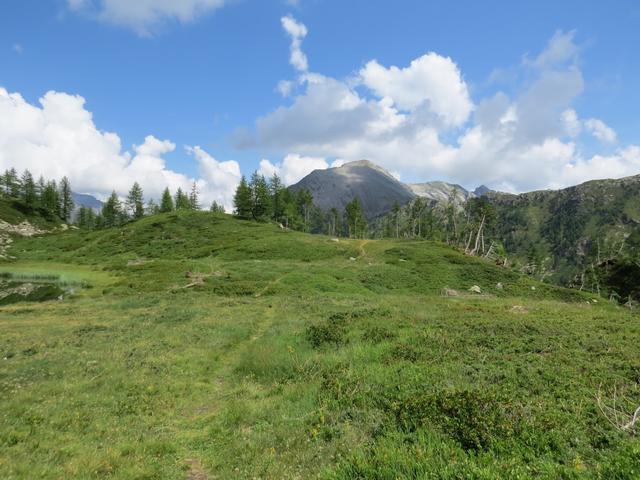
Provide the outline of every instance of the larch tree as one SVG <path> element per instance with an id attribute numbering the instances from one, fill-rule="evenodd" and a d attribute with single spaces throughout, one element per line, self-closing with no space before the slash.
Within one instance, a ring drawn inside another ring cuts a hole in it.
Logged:
<path id="1" fill-rule="evenodd" d="M 166 213 L 174 211 L 174 204 L 172 196 L 170 191 L 168 187 L 163 191 L 159 211 L 162 213 Z"/>
<path id="2" fill-rule="evenodd" d="M 238 218 L 249 219 L 252 215 L 252 193 L 244 175 L 243 175 L 236 189 L 234 197 L 234 213 Z"/>
<path id="3" fill-rule="evenodd" d="M 75 206 L 71 186 L 69 180 L 65 175 L 60 182 L 59 191 L 60 216 L 66 223 L 71 217 L 71 215 Z"/>
<path id="4" fill-rule="evenodd" d="M 134 219 L 141 219 L 144 215 L 144 205 L 143 190 L 137 182 L 134 183 L 129 192 L 126 201 L 126 208 L 129 215 Z"/>

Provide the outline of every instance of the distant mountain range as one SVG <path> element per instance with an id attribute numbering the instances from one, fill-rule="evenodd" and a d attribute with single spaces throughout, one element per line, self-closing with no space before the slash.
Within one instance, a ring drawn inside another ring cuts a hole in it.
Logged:
<path id="1" fill-rule="evenodd" d="M 469 198 L 485 195 L 492 190 L 482 186 L 471 192 L 459 185 L 438 181 L 420 183 L 404 184 L 383 168 L 367 160 L 361 160 L 347 163 L 339 167 L 322 170 L 315 170 L 290 188 L 294 191 L 301 189 L 308 189 L 313 196 L 315 204 L 325 211 L 334 208 L 342 211 L 346 205 L 356 197 L 360 200 L 365 215 L 369 220 L 385 214 L 397 203 L 403 205 L 419 197 L 438 202 L 445 202 L 451 198 L 455 204 L 461 205 Z"/>
<path id="2" fill-rule="evenodd" d="M 87 194 L 72 192 L 72 195 L 75 206 L 78 208 L 82 206 L 96 210 L 96 211 L 101 209 L 104 203 L 91 195 Z"/>
<path id="3" fill-rule="evenodd" d="M 640 258 L 640 175 L 614 180 L 597 180 L 560 190 L 535 191 L 516 195 L 492 191 L 483 185 L 470 192 L 459 185 L 438 181 L 404 184 L 380 167 L 365 160 L 345 164 L 340 167 L 315 171 L 290 188 L 294 190 L 305 188 L 312 193 L 316 205 L 325 210 L 335 207 L 340 211 L 356 196 L 360 199 L 366 217 L 371 220 L 388 213 L 395 203 L 402 205 L 421 197 L 430 200 L 434 205 L 451 200 L 460 206 L 468 199 L 483 196 L 495 207 L 496 219 L 487 231 L 487 237 L 500 242 L 511 257 L 529 265 L 541 276 L 551 275 L 556 282 L 573 285 L 587 281 L 596 282 L 595 274 L 585 274 L 609 259 Z M 640 286 L 640 276 L 633 281 Z"/>

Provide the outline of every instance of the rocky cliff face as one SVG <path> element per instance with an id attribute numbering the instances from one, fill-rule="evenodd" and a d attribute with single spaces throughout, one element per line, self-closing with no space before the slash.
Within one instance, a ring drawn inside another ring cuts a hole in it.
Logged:
<path id="1" fill-rule="evenodd" d="M 440 202 L 446 202 L 451 199 L 455 204 L 460 205 L 470 198 L 475 197 L 475 194 L 466 190 L 462 186 L 441 181 L 433 181 L 429 182 L 406 184 L 417 196 Z"/>

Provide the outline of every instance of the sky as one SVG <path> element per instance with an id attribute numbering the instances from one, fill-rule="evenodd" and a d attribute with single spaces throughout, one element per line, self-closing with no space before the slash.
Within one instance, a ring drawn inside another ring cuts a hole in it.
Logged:
<path id="1" fill-rule="evenodd" d="M 569 186 L 589 180 L 640 174 L 640 63 L 636 49 L 640 43 L 640 4 L 635 1 L 532 1 L 222 0 L 5 0 L 0 3 L 0 170 L 13 167 L 50 178 L 70 177 L 74 190 L 103 198 L 115 189 L 121 196 L 138 180 L 148 198 L 158 198 L 164 187 L 188 189 L 196 181 L 203 203 L 218 202 L 231 209 L 233 193 L 241 175 L 277 173 L 290 185 L 315 169 L 337 166 L 349 160 L 370 159 L 406 182 L 445 180 L 473 189 L 481 183 L 498 190 L 517 192 Z"/>

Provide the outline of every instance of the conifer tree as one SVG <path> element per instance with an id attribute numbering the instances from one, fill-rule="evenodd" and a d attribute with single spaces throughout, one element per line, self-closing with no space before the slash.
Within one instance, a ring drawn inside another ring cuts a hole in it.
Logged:
<path id="1" fill-rule="evenodd" d="M 177 211 L 184 210 L 189 210 L 190 206 L 189 197 L 183 192 L 181 188 L 178 188 L 175 198 L 175 208 Z"/>
<path id="2" fill-rule="evenodd" d="M 144 215 L 144 207 L 143 190 L 137 182 L 134 183 L 129 192 L 126 201 L 126 205 L 127 213 L 134 219 L 141 219 Z"/>
<path id="3" fill-rule="evenodd" d="M 74 202 L 70 183 L 67 177 L 65 175 L 61 181 L 59 189 L 60 216 L 65 222 L 69 221 L 70 217 L 75 205 Z"/>
<path id="4" fill-rule="evenodd" d="M 340 236 L 342 231 L 342 226 L 341 217 L 337 209 L 335 208 L 331 208 L 328 214 L 328 235 L 335 236 Z"/>
<path id="5" fill-rule="evenodd" d="M 357 238 L 364 235 L 366 228 L 366 224 L 359 199 L 356 197 L 346 205 L 345 210 L 349 237 L 353 237 Z"/>
<path id="6" fill-rule="evenodd" d="M 283 199 L 283 193 L 284 187 L 280 178 L 275 172 L 269 182 L 269 188 L 272 200 L 273 219 L 280 222 L 284 214 L 285 205 Z"/>
<path id="7" fill-rule="evenodd" d="M 210 207 L 210 211 L 213 213 L 221 214 L 225 213 L 225 209 L 223 205 L 219 204 L 215 201 L 213 201 Z"/>
<path id="8" fill-rule="evenodd" d="M 159 213 L 160 211 L 160 207 L 155 203 L 154 199 L 150 199 L 147 204 L 145 211 L 146 215 L 154 215 Z"/>
<path id="9" fill-rule="evenodd" d="M 192 187 L 191 191 L 189 195 L 189 203 L 190 209 L 195 210 L 199 210 L 200 208 L 199 202 L 197 185 L 195 181 L 194 181 L 192 185 Z"/>
<path id="10" fill-rule="evenodd" d="M 105 227 L 110 227 L 119 225 L 121 223 L 122 215 L 122 208 L 121 203 L 115 191 L 114 190 L 108 199 L 103 206 L 101 215 L 103 223 Z"/>
<path id="11" fill-rule="evenodd" d="M 35 183 L 32 174 L 27 170 L 25 170 L 22 176 L 21 183 L 21 197 L 24 202 L 27 206 L 32 208 L 36 207 L 38 198 L 37 197 L 37 192 Z"/>
<path id="12" fill-rule="evenodd" d="M 237 188 L 234 197 L 234 214 L 240 218 L 249 219 L 252 215 L 252 193 L 244 175 L 243 174 Z"/>
<path id="13" fill-rule="evenodd" d="M 4 179 L 4 183 L 5 193 L 11 197 L 16 198 L 20 196 L 20 180 L 16 171 L 14 167 L 10 169 L 5 171 Z"/>
<path id="14" fill-rule="evenodd" d="M 174 211 L 174 202 L 168 187 L 164 191 L 161 199 L 160 210 L 161 213 L 166 213 Z"/>
<path id="15" fill-rule="evenodd" d="M 44 207 L 43 202 L 44 204 L 43 199 L 45 192 L 46 186 L 46 182 L 43 176 L 41 175 L 40 175 L 36 183 L 36 195 L 38 199 L 37 201 L 37 205 L 41 207 Z"/>
<path id="16" fill-rule="evenodd" d="M 252 197 L 252 215 L 255 220 L 266 220 L 272 217 L 272 208 L 271 197 L 269 187 L 264 176 L 255 172 L 252 176 L 250 186 Z"/>
<path id="17" fill-rule="evenodd" d="M 311 213 L 313 204 L 313 197 L 310 191 L 303 189 L 296 192 L 296 201 L 299 211 L 302 216 L 303 223 L 303 227 L 304 231 L 309 231 Z"/>
<path id="18" fill-rule="evenodd" d="M 40 200 L 40 205 L 47 213 L 51 217 L 58 216 L 56 217 L 61 217 L 60 212 L 60 203 L 57 186 L 55 181 L 50 181 L 46 183 L 46 184 L 42 192 Z"/>

